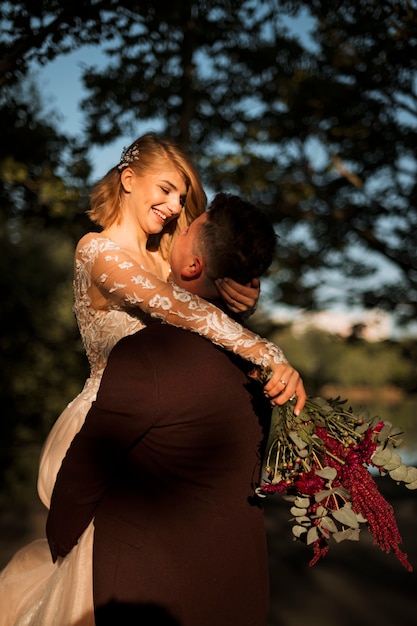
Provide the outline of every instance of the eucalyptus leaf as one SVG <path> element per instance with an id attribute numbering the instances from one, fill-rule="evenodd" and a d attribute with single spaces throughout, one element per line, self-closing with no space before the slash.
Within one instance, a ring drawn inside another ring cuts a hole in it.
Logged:
<path id="1" fill-rule="evenodd" d="M 306 497 L 297 496 L 294 500 L 294 503 L 297 507 L 306 508 L 310 505 L 310 498 Z"/>
<path id="2" fill-rule="evenodd" d="M 316 396 L 318 397 L 313 397 L 312 396 L 311 401 L 319 407 L 327 410 L 333 411 L 332 407 L 331 406 L 327 400 L 320 396 Z"/>
<path id="3" fill-rule="evenodd" d="M 314 433 L 315 429 L 315 425 L 312 423 L 307 423 L 309 424 L 304 424 L 301 430 L 309 436 L 310 436 Z"/>
<path id="4" fill-rule="evenodd" d="M 327 480 L 333 480 L 336 478 L 337 474 L 337 470 L 334 468 L 329 467 L 325 467 L 322 469 L 314 471 L 316 475 Z"/>
<path id="5" fill-rule="evenodd" d="M 358 529 L 354 529 L 350 528 L 342 531 L 337 532 L 332 535 L 334 539 L 337 543 L 339 543 L 345 540 L 358 541 L 359 541 L 360 535 L 360 530 Z"/>
<path id="6" fill-rule="evenodd" d="M 299 525 L 294 525 L 292 528 L 292 532 L 294 536 L 298 538 L 302 535 L 307 532 L 307 529 Z"/>
<path id="7" fill-rule="evenodd" d="M 294 506 L 290 508 L 290 513 L 295 517 L 301 516 L 305 516 L 307 513 L 307 509 L 305 508 L 299 508 L 298 506 Z"/>
<path id="8" fill-rule="evenodd" d="M 403 430 L 402 429 L 398 427 L 394 427 L 391 431 L 390 436 L 392 437 L 396 437 L 397 435 L 401 435 L 403 434 Z"/>
<path id="9" fill-rule="evenodd" d="M 290 431 L 288 434 L 290 438 L 295 444 L 299 450 L 303 450 L 307 445 L 307 441 L 306 443 L 297 433 L 297 431 Z"/>
<path id="10" fill-rule="evenodd" d="M 343 507 L 337 510 L 332 511 L 332 514 L 335 519 L 344 525 L 346 525 L 352 528 L 359 528 L 359 523 L 355 513 L 352 510 L 350 503 L 346 503 Z"/>
<path id="11" fill-rule="evenodd" d="M 339 495 L 346 501 L 350 500 L 351 499 L 351 495 L 349 491 L 346 488 L 339 486 L 332 490 L 332 493 Z"/>
<path id="12" fill-rule="evenodd" d="M 391 471 L 389 471 L 389 474 L 392 479 L 396 481 L 402 481 L 406 480 L 407 476 L 407 467 L 403 464 Z"/>
<path id="13" fill-rule="evenodd" d="M 379 432 L 377 438 L 378 441 L 385 441 L 389 435 L 392 429 L 392 423 L 388 421 L 385 421 L 383 426 Z"/>
<path id="14" fill-rule="evenodd" d="M 369 424 L 367 423 L 363 423 L 355 428 L 355 432 L 359 433 L 357 434 L 362 434 L 368 430 L 369 426 Z"/>
<path id="15" fill-rule="evenodd" d="M 333 520 L 328 516 L 324 517 L 320 520 L 320 526 L 332 533 L 337 532 L 337 527 Z"/>
<path id="16" fill-rule="evenodd" d="M 315 500 L 317 503 L 328 497 L 332 494 L 332 490 L 328 489 L 330 490 L 324 490 L 317 492 L 314 496 Z"/>
<path id="17" fill-rule="evenodd" d="M 319 536 L 317 528 L 314 526 L 310 528 L 307 533 L 307 545 L 310 545 L 319 539 Z"/>
<path id="18" fill-rule="evenodd" d="M 298 414 L 299 421 L 305 422 L 309 422 L 311 418 L 310 414 L 306 411 L 304 409 Z"/>
<path id="19" fill-rule="evenodd" d="M 372 462 L 376 465 L 381 466 L 385 466 L 385 464 L 389 462 L 393 454 L 390 450 L 386 449 L 381 449 L 380 451 L 378 448 L 371 458 Z"/>
<path id="20" fill-rule="evenodd" d="M 327 508 L 323 506 L 319 506 L 316 511 L 316 517 L 319 518 L 324 516 L 327 515 Z"/>
<path id="21" fill-rule="evenodd" d="M 298 434 L 302 441 L 306 443 L 304 444 L 307 445 L 309 444 L 311 440 L 311 436 L 312 432 L 308 433 L 306 429 L 303 426 L 302 428 L 300 427 L 298 431 Z"/>
<path id="22" fill-rule="evenodd" d="M 417 481 L 417 468 L 412 466 L 411 466 L 407 468 L 407 474 L 405 482 L 410 483 Z"/>
<path id="23" fill-rule="evenodd" d="M 390 460 L 384 464 L 384 468 L 388 471 L 394 470 L 395 469 L 401 465 L 402 465 L 402 461 L 401 457 L 397 454 L 392 452 Z"/>
<path id="24" fill-rule="evenodd" d="M 375 416 L 369 421 L 369 426 L 374 429 L 381 420 L 379 416 Z"/>
<path id="25" fill-rule="evenodd" d="M 288 502 L 292 502 L 292 503 L 296 501 L 297 496 L 293 495 L 283 494 L 282 496 L 283 500 L 287 501 Z"/>
<path id="26" fill-rule="evenodd" d="M 390 442 L 393 447 L 393 448 L 397 448 L 401 447 L 404 441 L 404 439 L 403 438 L 399 439 L 395 438 L 396 439 L 390 440 Z"/>

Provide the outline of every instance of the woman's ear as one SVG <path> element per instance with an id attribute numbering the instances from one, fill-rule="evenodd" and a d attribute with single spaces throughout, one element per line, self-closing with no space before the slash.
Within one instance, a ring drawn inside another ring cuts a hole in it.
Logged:
<path id="1" fill-rule="evenodd" d="M 132 190 L 132 186 L 133 182 L 134 174 L 133 170 L 131 168 L 127 167 L 127 168 L 123 169 L 121 173 L 121 181 L 123 188 L 125 192 L 130 193 Z"/>

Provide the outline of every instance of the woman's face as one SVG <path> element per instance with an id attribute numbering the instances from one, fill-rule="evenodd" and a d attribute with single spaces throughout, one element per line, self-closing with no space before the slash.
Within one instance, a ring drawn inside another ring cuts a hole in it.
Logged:
<path id="1" fill-rule="evenodd" d="M 144 176 L 138 176 L 131 170 L 125 174 L 123 185 L 126 193 L 124 205 L 129 213 L 129 217 L 135 222 L 137 227 L 143 230 L 147 235 L 159 233 L 169 222 L 178 217 L 184 207 L 187 191 L 187 187 L 182 175 L 168 160 L 164 168 L 150 170 Z"/>

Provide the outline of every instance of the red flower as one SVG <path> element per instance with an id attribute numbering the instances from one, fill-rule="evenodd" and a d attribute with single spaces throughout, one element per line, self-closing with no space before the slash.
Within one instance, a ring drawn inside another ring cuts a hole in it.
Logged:
<path id="1" fill-rule="evenodd" d="M 314 470 L 309 471 L 311 472 L 301 474 L 295 483 L 295 485 L 300 494 L 310 495 L 311 496 L 323 489 L 325 482 L 324 480 L 315 474 Z"/>
<path id="2" fill-rule="evenodd" d="M 368 527 L 374 538 L 374 544 L 379 546 L 382 550 L 388 553 L 392 550 L 400 562 L 410 573 L 413 569 L 407 559 L 407 555 L 399 549 L 399 545 L 403 542 L 397 526 L 392 506 L 385 500 L 379 491 L 375 482 L 366 468 L 360 465 L 353 466 L 346 466 L 343 471 L 343 484 L 351 493 L 353 510 L 366 518 Z"/>

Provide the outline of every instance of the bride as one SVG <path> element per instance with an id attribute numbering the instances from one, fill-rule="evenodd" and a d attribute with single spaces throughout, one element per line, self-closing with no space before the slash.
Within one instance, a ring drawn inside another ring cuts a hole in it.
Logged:
<path id="1" fill-rule="evenodd" d="M 198 175 L 191 161 L 175 144 L 150 132 L 139 138 L 123 153 L 119 164 L 111 169 L 95 187 L 91 197 L 90 218 L 102 228 L 102 233 L 87 233 L 76 247 L 74 270 L 74 310 L 90 366 L 90 375 L 81 392 L 65 409 L 52 428 L 42 451 L 38 479 L 38 494 L 48 509 L 56 476 L 67 449 L 80 428 L 95 397 L 109 353 L 121 338 L 144 328 L 152 317 L 198 333 L 218 345 L 236 353 L 256 365 L 269 368 L 273 374 L 264 389 L 272 401 L 283 405 L 293 394 L 297 395 L 296 413 L 300 411 L 305 401 L 305 391 L 298 372 L 291 367 L 278 347 L 250 331 L 210 303 L 178 287 L 169 281 L 169 252 L 173 237 L 205 210 L 206 198 Z M 0 574 L 0 626 L 94 626 L 92 591 L 92 558 L 93 524 L 89 525 L 75 549 L 61 562 L 53 564 L 46 538 L 40 539 L 21 549 Z M 255 303 L 258 292 L 257 285 L 245 287 L 224 279 L 219 286 L 219 293 L 234 314 L 243 313 Z"/>

